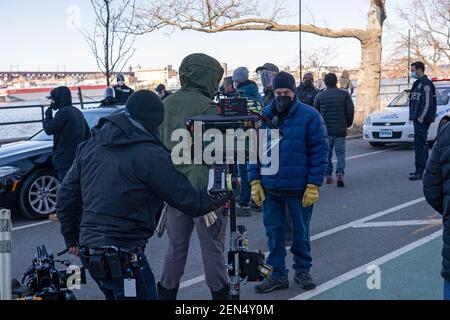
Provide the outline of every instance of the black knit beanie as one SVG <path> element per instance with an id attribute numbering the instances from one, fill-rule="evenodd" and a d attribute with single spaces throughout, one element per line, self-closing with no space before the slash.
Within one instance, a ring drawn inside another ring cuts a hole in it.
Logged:
<path id="1" fill-rule="evenodd" d="M 282 71 L 275 75 L 275 76 L 272 83 L 273 89 L 274 90 L 282 88 L 290 89 L 295 95 L 296 89 L 296 83 L 294 78 L 291 74 Z"/>
<path id="2" fill-rule="evenodd" d="M 162 123 L 164 119 L 164 109 L 163 104 L 160 98 L 153 92 L 146 90 L 141 90 L 132 94 L 129 98 L 126 105 L 129 115 L 132 119 L 138 122 L 149 132 L 153 134 L 157 133 L 159 127 Z"/>

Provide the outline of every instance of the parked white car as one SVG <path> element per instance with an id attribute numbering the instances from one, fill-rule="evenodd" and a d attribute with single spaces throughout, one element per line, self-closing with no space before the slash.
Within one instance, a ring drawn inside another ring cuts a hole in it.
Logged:
<path id="1" fill-rule="evenodd" d="M 383 110 L 370 114 L 365 120 L 363 128 L 363 135 L 365 140 L 375 147 L 380 147 L 390 143 L 410 143 L 414 141 L 414 130 L 412 121 L 409 121 L 409 96 L 410 90 L 404 90 L 386 106 Z M 432 145 L 436 139 L 439 128 L 448 121 L 450 121 L 450 79 L 433 80 L 436 87 L 437 99 L 437 107 L 436 120 L 430 127 L 428 137 L 429 144 Z"/>

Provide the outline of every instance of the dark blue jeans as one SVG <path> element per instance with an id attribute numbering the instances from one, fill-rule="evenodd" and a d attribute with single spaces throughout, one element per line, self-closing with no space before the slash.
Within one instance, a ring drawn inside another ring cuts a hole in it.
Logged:
<path id="1" fill-rule="evenodd" d="M 145 254 L 139 254 L 138 257 L 140 268 L 133 270 L 134 277 L 136 281 L 136 286 L 137 296 L 134 298 L 129 298 L 124 296 L 124 279 L 117 279 L 105 281 L 103 280 L 94 279 L 99 287 L 105 295 L 106 300 L 158 300 L 158 296 L 156 286 L 154 275 L 151 269 Z"/>
<path id="2" fill-rule="evenodd" d="M 450 282 L 446 280 L 444 280 L 444 290 L 443 288 L 444 294 L 443 294 L 444 296 L 444 300 L 449 301 L 450 301 Z"/>
<path id="3" fill-rule="evenodd" d="M 418 174 L 423 174 L 425 170 L 427 160 L 429 155 L 429 151 L 427 141 L 427 137 L 430 124 L 422 124 L 417 121 L 414 121 L 414 138 L 415 160 L 415 164 L 416 168 L 415 173 Z"/>
<path id="4" fill-rule="evenodd" d="M 248 206 L 250 205 L 251 197 L 251 186 L 248 177 L 247 165 L 245 164 L 239 164 L 238 167 L 239 175 L 241 179 L 240 184 L 240 194 L 239 205 L 244 206 Z"/>
<path id="5" fill-rule="evenodd" d="M 310 238 L 310 234 L 309 230 L 313 207 L 303 208 L 301 201 L 301 197 L 277 197 L 266 193 L 266 199 L 263 204 L 264 214 L 264 223 L 268 240 L 268 245 L 270 252 L 267 263 L 273 267 L 272 278 L 285 278 L 288 274 L 285 264 L 285 258 L 287 254 L 285 244 L 286 222 L 286 206 L 288 207 L 292 220 L 292 241 L 291 252 L 294 256 L 294 260 L 293 269 L 297 272 L 309 272 L 312 265 Z"/>

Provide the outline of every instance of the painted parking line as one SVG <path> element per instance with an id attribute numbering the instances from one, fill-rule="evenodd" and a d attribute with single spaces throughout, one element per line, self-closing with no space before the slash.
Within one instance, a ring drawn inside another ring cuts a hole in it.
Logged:
<path id="1" fill-rule="evenodd" d="M 399 205 L 368 216 L 337 227 L 331 229 L 320 233 L 311 237 L 311 241 L 314 241 L 351 228 L 355 225 L 359 225 L 369 221 L 395 212 L 417 204 L 426 200 L 422 197 Z M 200 283 L 205 280 L 205 276 L 202 275 L 195 278 L 185 281 L 180 284 L 180 288 L 184 288 Z M 268 252 L 265 253 L 267 258 Z M 289 247 L 286 248 L 289 250 Z"/>
<path id="2" fill-rule="evenodd" d="M 388 254 L 370 262 L 364 265 L 354 269 L 331 280 L 319 286 L 315 289 L 307 292 L 305 292 L 290 299 L 291 300 L 307 300 L 312 298 L 327 291 L 340 285 L 347 281 L 363 274 L 367 272 L 368 268 L 372 266 L 379 266 L 398 257 L 415 249 L 425 244 L 442 236 L 442 229 L 426 237 L 420 239 L 407 245 Z"/>
<path id="3" fill-rule="evenodd" d="M 25 225 L 17 227 L 13 227 L 13 229 L 11 230 L 16 231 L 31 228 L 38 226 L 44 225 L 47 224 L 52 223 L 52 221 L 44 221 L 42 222 L 30 224 Z"/>
<path id="4" fill-rule="evenodd" d="M 368 222 L 359 224 L 355 224 L 351 227 L 356 228 L 362 228 L 383 227 L 408 226 L 430 225 L 441 225 L 442 223 L 442 219 L 426 219 L 424 220 L 414 220 L 398 221 L 394 221 L 372 222 Z"/>

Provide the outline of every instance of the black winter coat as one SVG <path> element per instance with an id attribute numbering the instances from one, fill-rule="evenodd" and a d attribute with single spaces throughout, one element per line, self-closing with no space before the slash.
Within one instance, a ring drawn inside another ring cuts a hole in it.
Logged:
<path id="1" fill-rule="evenodd" d="M 320 91 L 313 86 L 310 87 L 306 87 L 302 82 L 297 88 L 296 94 L 300 101 L 310 106 L 313 106 L 315 98 L 319 92 Z"/>
<path id="2" fill-rule="evenodd" d="M 352 126 L 354 118 L 354 105 L 349 92 L 337 88 L 328 88 L 317 95 L 314 102 L 314 107 L 320 112 L 326 123 L 328 134 L 331 137 L 343 137 L 347 136 L 347 128 Z"/>
<path id="3" fill-rule="evenodd" d="M 435 87 L 433 83 L 428 77 L 425 76 L 415 81 L 411 90 L 410 97 L 409 108 L 410 116 L 409 120 L 416 121 L 421 123 L 430 124 L 434 122 L 436 118 L 437 106 L 437 102 L 436 91 Z"/>
<path id="4" fill-rule="evenodd" d="M 444 244 L 442 251 L 443 262 L 442 275 L 447 281 L 450 281 L 450 124 L 448 124 L 441 129 L 427 164 L 423 180 L 423 189 L 426 200 L 433 208 L 443 216 L 443 226 L 444 224 L 443 239 Z"/>
<path id="5" fill-rule="evenodd" d="M 95 248 L 103 246 L 116 246 L 120 248 L 145 247 L 148 240 L 153 234 L 163 207 L 164 202 L 193 217 L 201 216 L 213 211 L 222 205 L 224 201 L 213 200 L 206 192 L 195 189 L 184 175 L 175 168 L 172 162 L 170 153 L 157 138 L 133 124 L 124 113 L 102 118 L 97 126 L 92 131 L 93 137 L 79 147 L 74 164 L 69 171 L 58 193 L 57 212 L 61 227 L 61 231 L 69 248 L 78 244 L 82 247 Z"/>
<path id="6" fill-rule="evenodd" d="M 117 85 L 113 87 L 115 92 L 115 98 L 118 104 L 123 105 L 124 105 L 127 103 L 128 99 L 134 92 L 134 90 L 126 85 L 122 86 Z"/>
<path id="7" fill-rule="evenodd" d="M 69 169 L 74 161 L 76 149 L 79 144 L 90 138 L 90 129 L 81 111 L 72 105 L 71 93 L 69 89 L 60 87 L 52 91 L 51 95 L 53 100 L 59 110 L 53 117 L 53 112 L 50 107 L 46 112 L 43 127 L 46 134 L 54 136 L 53 151 L 52 161 L 54 168 L 58 170 L 63 169 Z"/>

